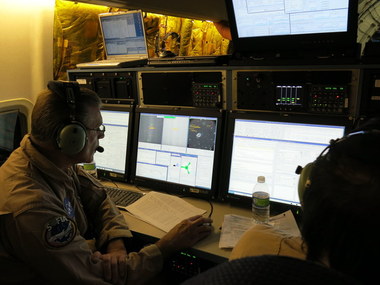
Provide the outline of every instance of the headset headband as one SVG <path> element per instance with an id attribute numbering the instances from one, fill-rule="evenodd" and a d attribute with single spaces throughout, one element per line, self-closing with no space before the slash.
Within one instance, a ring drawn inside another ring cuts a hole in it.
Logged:
<path id="1" fill-rule="evenodd" d="M 49 90 L 50 90 L 65 99 L 67 104 L 70 109 L 70 121 L 76 121 L 75 115 L 76 101 L 76 96 L 80 96 L 80 88 L 78 82 L 74 81 L 49 81 L 47 86 Z"/>

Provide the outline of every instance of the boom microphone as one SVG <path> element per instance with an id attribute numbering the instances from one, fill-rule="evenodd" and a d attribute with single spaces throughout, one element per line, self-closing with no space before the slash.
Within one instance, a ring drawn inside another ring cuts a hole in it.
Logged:
<path id="1" fill-rule="evenodd" d="M 104 148 L 100 146 L 99 145 L 96 149 L 96 151 L 100 152 L 100 153 L 104 152 Z"/>

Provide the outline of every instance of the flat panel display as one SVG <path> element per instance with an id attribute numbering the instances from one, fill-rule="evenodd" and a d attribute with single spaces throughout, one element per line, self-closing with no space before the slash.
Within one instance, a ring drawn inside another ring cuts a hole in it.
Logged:
<path id="1" fill-rule="evenodd" d="M 104 153 L 96 152 L 94 158 L 96 165 L 99 178 L 104 178 L 114 180 L 124 181 L 128 180 L 129 171 L 128 166 L 130 145 L 129 147 L 130 137 L 130 125 L 132 121 L 133 112 L 132 106 L 126 105 L 104 105 L 101 110 L 101 114 L 103 119 L 103 123 L 106 129 L 104 138 L 99 143 L 104 149 Z"/>
<path id="2" fill-rule="evenodd" d="M 336 56 L 346 49 L 350 50 L 356 46 L 357 24 L 357 1 L 341 0 L 323 0 L 318 1 L 300 0 L 271 0 L 267 1 L 245 0 L 227 0 L 227 8 L 234 45 L 237 52 L 246 52 L 254 54 L 258 52 L 273 52 L 278 56 L 284 56 L 285 52 L 294 51 L 293 55 L 305 56 L 312 51 L 321 56 L 328 52 L 330 56 Z M 302 51 L 302 55 L 295 52 Z"/>
<path id="3" fill-rule="evenodd" d="M 183 110 L 179 111 L 167 110 L 147 110 L 141 109 L 136 119 L 137 129 L 137 137 L 135 155 L 135 183 L 154 187 L 154 189 L 163 189 L 168 192 L 209 196 L 215 191 L 216 169 L 216 161 L 219 148 L 219 134 L 221 130 L 221 112 L 215 111 L 200 113 L 194 110 Z"/>
<path id="4" fill-rule="evenodd" d="M 4 110 L 0 111 L 0 165 L 2 165 L 11 153 L 14 150 L 19 147 L 21 141 L 23 137 L 27 132 L 27 120 L 25 115 L 17 109 L 12 109 L 8 110 Z"/>
<path id="5" fill-rule="evenodd" d="M 0 115 L 0 149 L 3 150 L 11 152 L 15 149 L 15 137 L 17 136 L 17 132 L 19 132 L 19 131 L 16 127 L 19 114 L 18 110 L 12 110 L 14 111 L 9 111 L 1 112 Z"/>
<path id="6" fill-rule="evenodd" d="M 308 163 L 314 161 L 329 144 L 330 140 L 342 137 L 345 133 L 350 123 L 346 119 L 307 117 L 303 116 L 299 117 L 295 116 L 287 117 L 258 115 L 248 114 L 233 114 L 230 118 L 228 136 L 229 143 L 228 168 L 226 177 L 226 197 L 234 199 L 246 199 L 249 203 L 258 176 L 265 176 L 269 189 L 271 202 L 296 206 L 300 206 L 298 194 L 298 184 L 299 176 L 295 172 L 297 166 L 304 166 Z"/>
<path id="7" fill-rule="evenodd" d="M 232 0 L 236 17 L 236 24 L 239 38 L 283 35 L 312 34 L 338 32 L 348 32 L 349 0 L 334 0 L 312 1 L 277 0 L 261 1 L 239 0 Z"/>

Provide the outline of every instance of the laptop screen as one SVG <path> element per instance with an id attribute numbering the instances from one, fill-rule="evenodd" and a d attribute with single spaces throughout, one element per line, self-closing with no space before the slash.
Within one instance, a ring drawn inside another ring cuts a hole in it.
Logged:
<path id="1" fill-rule="evenodd" d="M 130 12 L 107 13 L 99 15 L 105 49 L 107 57 L 118 56 L 122 55 L 127 56 L 137 55 L 140 56 L 147 55 L 147 48 L 145 38 L 145 33 L 142 15 L 142 11 L 128 11 Z"/>

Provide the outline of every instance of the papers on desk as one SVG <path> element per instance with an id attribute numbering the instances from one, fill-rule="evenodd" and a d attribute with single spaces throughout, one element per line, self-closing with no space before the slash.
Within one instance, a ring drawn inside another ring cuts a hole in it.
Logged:
<path id="1" fill-rule="evenodd" d="M 219 242 L 219 248 L 233 248 L 236 244 L 240 238 L 245 232 L 256 224 L 252 218 L 236 215 L 229 214 L 231 215 L 225 215 L 224 218 L 221 234 Z M 300 232 L 294 217 L 290 210 L 283 213 L 273 217 L 271 217 L 269 224 L 273 226 L 277 230 L 281 231 L 293 236 L 300 236 Z"/>
<path id="2" fill-rule="evenodd" d="M 196 215 L 201 215 L 207 212 L 205 210 L 195 207 L 189 203 L 178 197 L 153 191 L 151 191 L 135 202 L 127 207 L 125 209 L 136 217 L 166 232 L 170 231 L 173 227 L 183 220 Z"/>
<path id="3" fill-rule="evenodd" d="M 270 222 L 271 225 L 277 230 L 292 236 L 301 236 L 301 234 L 296 221 L 293 214 L 290 209 L 288 211 L 273 217 L 271 217 Z"/>
<path id="4" fill-rule="evenodd" d="M 242 235 L 250 228 L 256 224 L 252 218 L 236 215 L 230 214 L 224 216 L 224 220 L 223 222 L 222 229 L 219 242 L 219 248 L 233 248 Z"/>

